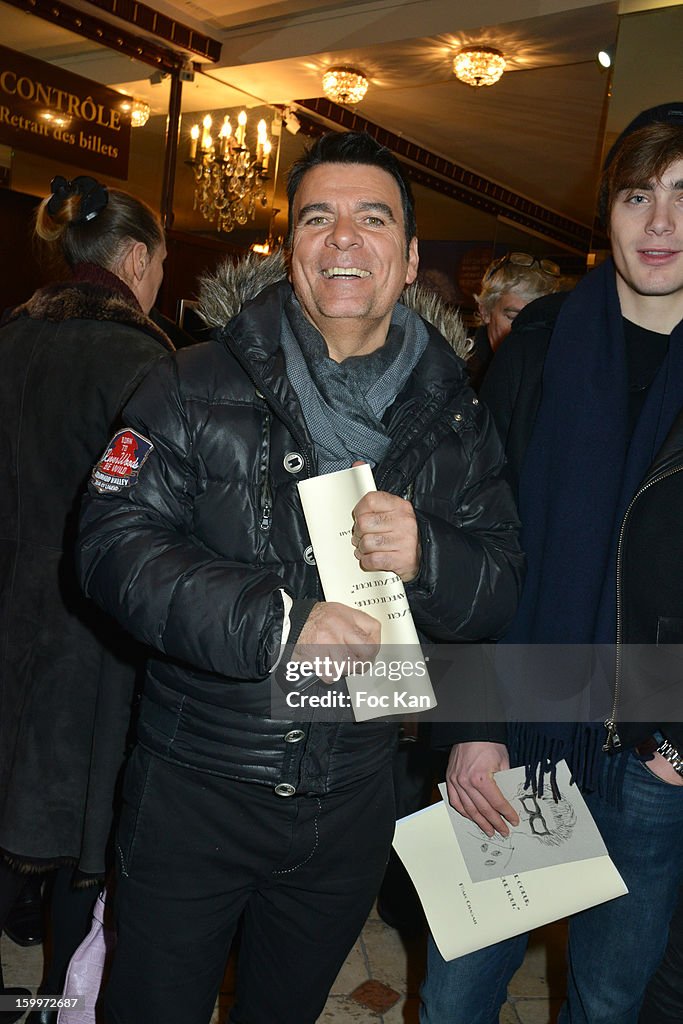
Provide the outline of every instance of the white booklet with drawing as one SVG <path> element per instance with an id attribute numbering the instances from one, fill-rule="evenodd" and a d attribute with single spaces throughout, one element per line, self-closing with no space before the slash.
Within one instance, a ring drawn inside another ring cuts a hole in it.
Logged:
<path id="1" fill-rule="evenodd" d="M 497 836 L 491 841 L 478 827 L 451 808 L 442 789 L 443 801 L 398 821 L 393 844 L 410 875 L 420 897 L 434 940 L 444 959 L 449 960 L 625 894 L 628 890 L 608 855 L 595 824 L 577 787 L 569 785 L 569 770 L 563 761 L 558 767 L 558 782 L 562 798 L 556 805 L 549 791 L 540 799 L 523 788 L 524 768 L 496 773 L 496 780 L 521 817 L 519 826 L 511 830 L 508 839 Z"/>
<path id="2" fill-rule="evenodd" d="M 370 672 L 346 676 L 346 681 L 356 719 L 361 720 L 428 710 L 437 704 L 402 581 L 394 572 L 365 572 L 356 558 L 351 538 L 353 527 L 353 509 L 365 494 L 376 489 L 371 467 L 363 464 L 353 468 L 300 481 L 298 487 L 320 577 L 326 600 L 341 603 L 365 612 L 381 622 L 381 649 Z"/>

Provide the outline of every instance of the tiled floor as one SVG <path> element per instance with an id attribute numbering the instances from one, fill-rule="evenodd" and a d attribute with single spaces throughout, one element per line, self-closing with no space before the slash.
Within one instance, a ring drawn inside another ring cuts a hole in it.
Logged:
<path id="1" fill-rule="evenodd" d="M 337 979 L 320 1020 L 327 1024 L 418 1024 L 418 991 L 424 964 L 424 940 L 420 939 L 404 944 L 397 932 L 385 925 L 373 910 L 358 941 L 349 955 Z M 565 927 L 559 922 L 534 933 L 524 964 L 512 981 L 509 1000 L 501 1013 L 500 1024 L 554 1024 L 563 993 Z M 24 986 L 36 990 L 42 971 L 42 951 L 40 946 L 22 950 L 4 936 L 0 942 L 6 984 Z M 222 994 L 211 1024 L 224 1024 L 231 999 L 233 970 L 230 966 L 226 972 Z"/>

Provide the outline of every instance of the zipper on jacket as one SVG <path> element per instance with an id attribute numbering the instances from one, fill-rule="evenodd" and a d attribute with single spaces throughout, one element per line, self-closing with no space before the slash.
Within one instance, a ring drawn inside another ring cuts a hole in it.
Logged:
<path id="1" fill-rule="evenodd" d="M 280 402 L 273 393 L 254 372 L 249 362 L 244 359 L 236 343 L 229 343 L 228 348 L 243 369 L 253 385 L 257 396 L 264 400 L 287 427 L 299 446 L 305 463 L 308 478 L 314 475 L 312 462 L 310 458 L 310 450 L 309 443 L 301 433 L 298 425 L 288 414 Z M 225 342 L 235 342 L 230 333 L 226 332 Z"/>
<path id="2" fill-rule="evenodd" d="M 272 522 L 272 511 L 273 505 L 269 477 L 271 429 L 271 413 L 264 399 L 263 418 L 261 437 L 259 469 L 261 481 L 260 494 L 260 511 L 261 515 L 259 525 L 261 531 L 266 532 L 270 529 Z M 257 390 L 256 394 L 263 399 L 263 395 Z"/>
<path id="3" fill-rule="evenodd" d="M 262 490 L 262 510 L 261 519 L 259 524 L 261 531 L 266 532 L 270 529 L 272 522 L 272 502 L 268 483 L 265 481 Z"/>
<path id="4" fill-rule="evenodd" d="M 616 564 L 616 621 L 615 680 L 613 702 L 610 717 L 605 720 L 604 724 L 607 730 L 607 736 L 606 741 L 603 745 L 603 751 L 609 753 L 620 750 L 622 745 L 617 729 L 617 713 L 620 694 L 621 673 L 622 623 L 622 606 L 621 583 L 623 546 L 628 520 L 634 505 L 641 496 L 654 485 L 682 471 L 683 466 L 677 466 L 662 473 L 646 483 L 638 490 L 629 503 L 623 518 L 619 535 Z"/>

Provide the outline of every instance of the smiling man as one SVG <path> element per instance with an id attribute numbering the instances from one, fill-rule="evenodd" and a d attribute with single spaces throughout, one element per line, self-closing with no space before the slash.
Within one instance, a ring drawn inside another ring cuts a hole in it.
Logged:
<path id="1" fill-rule="evenodd" d="M 366 355 L 384 346 L 397 293 L 415 280 L 418 266 L 417 237 L 407 242 L 397 185 L 381 167 L 347 165 L 343 178 L 336 179 L 324 163 L 311 169 L 301 180 L 293 213 L 290 265 L 292 285 L 305 316 L 323 333 L 330 358 L 340 362 L 350 356 Z"/>
<path id="2" fill-rule="evenodd" d="M 356 608 L 325 602 L 298 495 L 297 480 L 369 462 L 379 489 L 357 504 L 348 543 L 365 570 L 389 569 L 403 578 L 416 626 L 430 642 L 470 642 L 501 634 L 515 612 L 521 569 L 513 498 L 499 476 L 503 455 L 492 422 L 467 385 L 464 364 L 436 330 L 399 299 L 416 276 L 418 257 L 412 196 L 394 157 L 366 134 L 323 136 L 289 173 L 288 281 L 279 266 L 250 259 L 244 270 L 229 262 L 201 289 L 204 315 L 219 327 L 213 340 L 168 361 L 125 409 L 126 433 L 140 437 L 148 455 L 130 485 L 101 491 L 96 470 L 82 531 L 83 576 L 87 592 L 152 649 L 138 723 L 138 741 L 127 774 L 119 834 L 118 945 L 107 996 L 108 1024 L 208 1024 L 239 919 L 243 920 L 233 1024 L 314 1024 L 342 963 L 365 921 L 385 868 L 395 823 L 391 764 L 397 727 L 386 722 L 331 721 L 314 713 L 298 721 L 278 721 L 271 710 L 271 673 L 285 638 L 323 659 L 369 658 L 381 639 L 378 621 Z M 307 679 L 305 696 L 329 696 L 326 684 Z M 237 290 L 246 301 L 239 313 L 230 298 Z M 451 318 L 455 342 L 464 334 Z"/>
<path id="3" fill-rule="evenodd" d="M 526 307 L 493 361 L 481 392 L 499 426 L 517 491 L 528 571 L 517 615 L 505 639 L 514 645 L 596 645 L 583 678 L 576 671 L 559 687 L 562 646 L 545 678 L 538 680 L 537 704 L 551 681 L 556 684 L 554 710 L 574 693 L 597 694 L 605 661 L 611 691 L 604 720 L 511 722 L 506 729 L 489 725 L 452 749 L 447 780 L 451 804 L 490 834 L 506 834 L 518 818 L 492 778 L 494 771 L 523 764 L 538 793 L 557 793 L 556 763 L 567 760 L 629 894 L 578 914 L 570 920 L 567 999 L 557 1020 L 563 1024 L 636 1024 L 646 987 L 663 953 L 683 871 L 683 733 L 679 654 L 667 672 L 661 649 L 678 651 L 683 631 L 683 103 L 669 103 L 643 112 L 626 128 L 608 154 L 600 185 L 600 213 L 610 237 L 612 256 L 568 294 L 542 298 Z M 522 960 L 528 936 L 523 935 L 446 964 L 432 943 L 423 997 L 422 1024 L 497 1024 L 510 978 Z M 668 959 L 669 971 L 650 992 L 660 1007 L 647 1020 L 667 1024 L 683 1020 L 681 961 L 682 903 Z M 669 1010 L 664 1001 L 677 962 L 678 1004 Z M 635 692 L 639 695 L 638 717 L 627 709 Z"/>

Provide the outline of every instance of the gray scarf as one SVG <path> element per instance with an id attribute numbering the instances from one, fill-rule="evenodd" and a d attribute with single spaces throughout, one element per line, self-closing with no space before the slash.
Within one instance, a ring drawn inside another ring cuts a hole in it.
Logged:
<path id="1" fill-rule="evenodd" d="M 382 416 L 403 388 L 426 348 L 429 336 L 427 327 L 420 317 L 398 302 L 394 308 L 386 344 L 368 355 L 349 357 L 340 364 L 331 359 L 322 335 L 306 317 L 293 294 L 286 302 L 280 341 L 284 353 L 288 377 L 298 397 L 309 432 L 315 444 L 320 472 L 327 473 L 349 468 L 358 458 L 377 466 L 389 449 L 391 440 L 381 421 Z"/>

